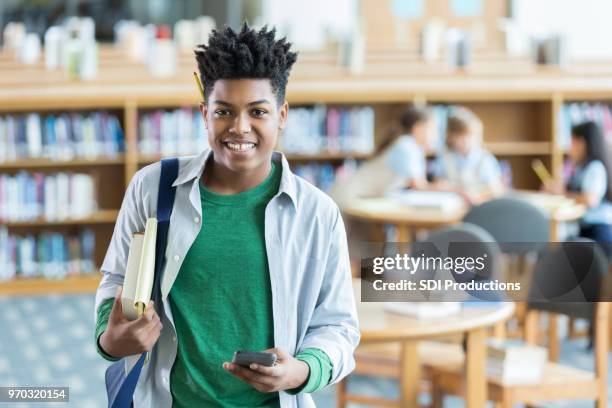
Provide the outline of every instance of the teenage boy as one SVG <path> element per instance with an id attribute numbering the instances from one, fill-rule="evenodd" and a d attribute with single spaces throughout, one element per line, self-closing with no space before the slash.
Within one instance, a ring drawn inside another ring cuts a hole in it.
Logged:
<path id="1" fill-rule="evenodd" d="M 104 275 L 96 295 L 97 322 L 95 335 L 99 352 L 109 360 L 152 350 L 150 362 L 144 366 L 134 397 L 136 407 L 253 406 L 277 407 L 314 406 L 309 394 L 346 376 L 354 367 L 353 352 L 359 339 L 344 226 L 338 208 L 329 197 L 292 173 L 284 156 L 273 150 L 289 113 L 284 91 L 291 68 L 297 57 L 285 39 L 275 40 L 275 30 L 253 30 L 245 24 L 238 33 L 227 27 L 212 33 L 207 44 L 195 50 L 206 99 L 200 106 L 211 148 L 194 157 L 181 158 L 166 251 L 166 264 L 162 280 L 163 316 L 157 316 L 151 303 L 140 319 L 130 322 L 122 317 L 119 289 L 122 285 L 132 233 L 144 230 L 146 219 L 155 216 L 160 170 L 159 162 L 137 171 L 127 190 L 102 268 Z M 228 363 L 235 350 L 274 351 L 279 359 L 271 368 L 253 365 L 247 368 Z"/>

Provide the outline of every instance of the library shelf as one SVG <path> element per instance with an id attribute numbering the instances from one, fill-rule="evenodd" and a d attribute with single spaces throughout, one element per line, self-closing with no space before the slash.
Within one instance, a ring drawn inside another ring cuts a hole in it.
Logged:
<path id="1" fill-rule="evenodd" d="M 73 275 L 60 279 L 49 279 L 40 277 L 34 278 L 19 278 L 6 281 L 0 281 L 0 296 L 21 296 L 36 295 L 59 294 L 82 293 L 92 293 L 96 291 L 102 276 L 99 274 L 95 273 L 93 274 Z"/>
<path id="2" fill-rule="evenodd" d="M 0 171 L 18 169 L 18 170 L 25 169 L 54 168 L 59 169 L 79 167 L 98 166 L 102 166 L 125 165 L 125 158 L 122 154 L 115 157 L 99 157 L 90 159 L 82 158 L 67 160 L 55 160 L 43 158 L 26 158 L 13 161 L 8 161 L 0 162 Z"/>
<path id="3" fill-rule="evenodd" d="M 105 224 L 114 224 L 118 215 L 118 210 L 99 210 L 87 217 L 83 218 L 70 218 L 58 220 L 50 220 L 42 219 L 23 221 L 16 221 L 2 222 L 3 225 L 9 228 L 20 228 L 18 227 L 26 228 L 37 227 L 81 225 L 86 226 L 86 225 Z"/>
<path id="4" fill-rule="evenodd" d="M 292 107 L 325 104 L 332 106 L 373 106 L 375 113 L 375 145 L 381 143 L 391 122 L 396 120 L 403 107 L 409 103 L 446 104 L 462 104 L 472 109 L 484 121 L 484 145 L 494 154 L 506 159 L 512 168 L 514 187 L 521 189 L 538 188 L 538 181 L 530 167 L 533 157 L 541 158 L 556 179 L 561 179 L 564 155 L 559 139 L 561 111 L 566 102 L 612 102 L 612 70 L 609 63 L 571 65 L 565 69 L 537 66 L 523 60 L 511 60 L 501 55 L 474 55 L 472 67 L 461 71 L 453 71 L 442 63 L 424 64 L 419 58 L 402 54 L 409 51 L 389 47 L 378 51 L 368 49 L 365 68 L 360 74 L 351 73 L 338 65 L 336 53 L 330 52 L 301 52 L 287 89 L 287 98 Z M 181 55 L 178 72 L 173 78 L 152 79 L 143 65 L 132 63 L 124 64 L 123 52 L 103 45 L 100 54 L 99 79 L 83 82 L 64 79 L 63 72 L 47 72 L 41 64 L 27 68 L 10 62 L 6 53 L 0 53 L 2 69 L 7 75 L 0 77 L 0 115 L 34 112 L 82 111 L 111 109 L 119 112 L 125 136 L 126 155 L 113 159 L 99 158 L 92 162 L 80 159 L 68 162 L 54 162 L 36 159 L 0 164 L 0 174 L 22 169 L 30 171 L 70 171 L 84 168 L 97 177 L 106 177 L 99 195 L 101 208 L 118 208 L 128 183 L 139 167 L 160 160 L 160 155 L 141 155 L 138 150 L 140 112 L 151 109 L 196 108 L 201 101 L 192 74 L 196 67 L 192 55 Z M 106 210 L 84 220 L 67 220 L 59 222 L 38 221 L 19 223 L 8 223 L 9 227 L 60 228 L 93 224 L 96 229 L 96 265 L 101 263 L 118 212 L 114 210 Z M 344 158 L 367 159 L 369 154 L 321 152 L 313 155 L 287 154 L 288 159 L 295 163 L 314 162 L 339 164 Z M 28 289 L 29 284 L 43 292 L 52 287 L 62 287 L 63 283 L 42 280 L 14 283 Z"/>

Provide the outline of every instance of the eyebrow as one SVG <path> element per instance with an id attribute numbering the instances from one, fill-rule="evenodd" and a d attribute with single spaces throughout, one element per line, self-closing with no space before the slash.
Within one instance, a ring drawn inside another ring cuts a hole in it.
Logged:
<path id="1" fill-rule="evenodd" d="M 260 100 L 254 101 L 247 104 L 247 106 L 251 106 L 265 103 L 269 104 L 273 104 L 268 100 L 266 99 L 262 99 Z M 225 105 L 230 107 L 234 106 L 230 103 L 222 100 L 214 100 L 213 103 L 221 105 Z"/>

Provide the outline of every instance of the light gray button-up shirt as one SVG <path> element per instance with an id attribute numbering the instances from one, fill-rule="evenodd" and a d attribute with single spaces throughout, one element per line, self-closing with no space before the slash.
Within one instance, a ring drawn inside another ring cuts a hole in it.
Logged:
<path id="1" fill-rule="evenodd" d="M 271 286 L 275 346 L 293 355 L 306 348 L 322 349 L 330 358 L 333 368 L 330 384 L 336 383 L 354 369 L 353 352 L 359 341 L 359 335 L 344 225 L 338 208 L 329 197 L 290 171 L 289 165 L 281 153 L 275 152 L 272 160 L 282 163 L 282 177 L 278 193 L 269 202 L 265 211 L 265 239 Z M 170 389 L 170 374 L 177 352 L 177 337 L 168 296 L 185 257 L 200 230 L 203 217 L 199 191 L 200 178 L 212 150 L 206 150 L 199 155 L 180 159 L 178 177 L 174 183 L 176 194 L 170 222 L 166 252 L 166 261 L 161 288 L 164 306 L 163 327 L 161 335 L 148 363 L 144 366 L 135 392 L 134 407 L 169 407 L 173 404 Z M 115 296 L 117 288 L 123 284 L 130 242 L 134 232 L 143 231 L 147 218 L 155 217 L 161 165 L 157 162 L 138 171 L 127 188 L 111 241 L 101 269 L 104 274 L 96 294 L 96 312 L 101 301 Z M 314 407 L 310 394 L 291 395 L 280 391 L 281 407 Z"/>

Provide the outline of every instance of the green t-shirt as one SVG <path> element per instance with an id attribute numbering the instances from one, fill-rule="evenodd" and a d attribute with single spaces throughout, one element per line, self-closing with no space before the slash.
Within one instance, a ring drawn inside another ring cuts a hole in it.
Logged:
<path id="1" fill-rule="evenodd" d="M 169 298 L 178 338 L 177 356 L 170 377 L 173 406 L 254 406 L 279 407 L 278 393 L 261 393 L 224 370 L 221 364 L 231 360 L 234 350 L 247 350 L 258 351 L 274 347 L 274 334 L 270 280 L 264 234 L 265 208 L 272 197 L 279 191 L 282 168 L 274 162 L 271 173 L 263 183 L 247 191 L 232 195 L 219 195 L 200 186 L 203 226 L 187 254 L 171 290 Z M 309 365 L 310 373 L 307 383 L 292 392 L 313 392 L 328 384 L 331 374 L 331 362 L 323 351 L 316 349 L 305 349 L 296 357 Z M 98 310 L 97 339 L 105 329 L 113 299 L 107 299 Z M 99 350 L 105 358 L 111 357 Z"/>

